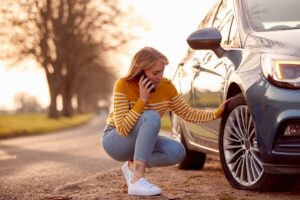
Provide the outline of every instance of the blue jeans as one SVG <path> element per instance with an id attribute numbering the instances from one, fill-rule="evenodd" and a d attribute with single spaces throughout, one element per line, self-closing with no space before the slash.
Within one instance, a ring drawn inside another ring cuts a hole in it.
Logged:
<path id="1" fill-rule="evenodd" d="M 160 130 L 160 116 L 158 112 L 152 110 L 143 112 L 141 116 L 131 132 L 127 137 L 123 137 L 117 132 L 116 128 L 109 125 L 105 127 L 104 132 L 102 143 L 104 150 L 114 159 L 120 161 L 124 161 L 135 160 L 144 161 L 148 167 L 157 167 L 173 165 L 183 160 L 185 156 L 185 150 L 184 146 L 180 143 L 172 139 L 163 136 L 159 136 L 158 134 Z"/>

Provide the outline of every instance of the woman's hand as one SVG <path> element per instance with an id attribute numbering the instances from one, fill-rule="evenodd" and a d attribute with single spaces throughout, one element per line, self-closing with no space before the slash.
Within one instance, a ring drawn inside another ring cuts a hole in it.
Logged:
<path id="1" fill-rule="evenodd" d="M 221 104 L 215 112 L 216 113 L 214 113 L 216 118 L 218 118 L 222 117 L 222 116 L 227 104 L 228 104 L 230 100 L 229 99 L 227 100 Z"/>
<path id="2" fill-rule="evenodd" d="M 140 96 L 139 97 L 142 101 L 146 103 L 150 96 L 150 91 L 155 87 L 151 82 L 147 76 L 146 78 L 143 74 L 139 81 L 139 92 Z"/>

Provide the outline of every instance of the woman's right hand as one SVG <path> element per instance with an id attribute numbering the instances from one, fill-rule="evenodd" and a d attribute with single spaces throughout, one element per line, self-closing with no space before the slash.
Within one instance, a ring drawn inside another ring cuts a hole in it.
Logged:
<path id="1" fill-rule="evenodd" d="M 142 101 L 146 103 L 150 96 L 150 91 L 155 87 L 151 82 L 147 76 L 146 78 L 143 74 L 139 81 L 139 97 Z"/>

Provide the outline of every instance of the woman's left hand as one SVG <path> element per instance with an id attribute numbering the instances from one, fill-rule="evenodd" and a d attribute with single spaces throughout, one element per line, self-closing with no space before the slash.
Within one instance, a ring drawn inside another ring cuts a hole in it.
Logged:
<path id="1" fill-rule="evenodd" d="M 230 99 L 227 100 L 221 104 L 215 112 L 216 113 L 214 113 L 216 118 L 218 118 L 222 117 L 222 116 L 227 104 L 229 103 Z"/>

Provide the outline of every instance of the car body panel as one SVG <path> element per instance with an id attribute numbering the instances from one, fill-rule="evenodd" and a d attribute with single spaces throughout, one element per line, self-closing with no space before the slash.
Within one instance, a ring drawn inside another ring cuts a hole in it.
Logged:
<path id="1" fill-rule="evenodd" d="M 290 120 L 300 120 L 300 89 L 296 90 L 279 87 L 271 83 L 264 75 L 262 69 L 263 64 L 262 57 L 264 55 L 281 59 L 288 57 L 300 61 L 300 41 L 296 38 L 300 34 L 300 30 L 292 30 L 257 32 L 251 29 L 242 10 L 243 9 L 242 0 L 232 0 L 233 12 L 234 20 L 237 25 L 236 44 L 231 47 L 225 44 L 223 47 L 226 51 L 223 57 L 219 58 L 210 50 L 193 51 L 189 50 L 178 70 L 174 80 L 186 102 L 193 107 L 201 109 L 216 109 L 221 103 L 239 93 L 243 94 L 255 122 L 259 150 L 265 170 L 269 173 L 300 173 L 300 141 L 293 143 L 294 147 L 288 150 L 274 148 L 278 138 L 283 134 L 280 128 L 282 124 Z M 219 152 L 218 147 L 218 137 L 220 124 L 220 120 L 198 124 L 190 123 L 178 118 L 177 122 L 181 125 L 183 134 L 190 149 L 203 152 L 216 154 Z M 205 28 L 200 23 L 199 28 Z M 221 2 L 220 0 L 215 7 Z"/>

